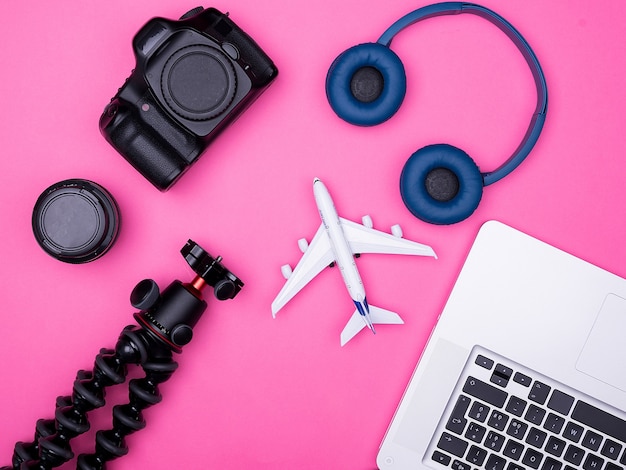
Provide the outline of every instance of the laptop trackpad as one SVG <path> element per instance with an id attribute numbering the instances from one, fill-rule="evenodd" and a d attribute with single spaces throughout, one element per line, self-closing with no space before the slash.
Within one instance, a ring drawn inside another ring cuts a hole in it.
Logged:
<path id="1" fill-rule="evenodd" d="M 626 300 L 613 294 L 609 294 L 606 298 L 590 333 L 576 365 L 578 370 L 599 380 L 622 390 L 626 392 L 626 376 L 623 372 L 626 367 L 626 342 L 623 335 L 626 330 Z"/>

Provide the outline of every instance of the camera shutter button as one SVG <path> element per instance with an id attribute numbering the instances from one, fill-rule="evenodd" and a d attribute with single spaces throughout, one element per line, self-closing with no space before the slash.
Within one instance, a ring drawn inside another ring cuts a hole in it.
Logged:
<path id="1" fill-rule="evenodd" d="M 229 43 L 223 43 L 221 46 L 222 50 L 232 59 L 236 61 L 240 57 L 238 49 L 233 44 Z"/>

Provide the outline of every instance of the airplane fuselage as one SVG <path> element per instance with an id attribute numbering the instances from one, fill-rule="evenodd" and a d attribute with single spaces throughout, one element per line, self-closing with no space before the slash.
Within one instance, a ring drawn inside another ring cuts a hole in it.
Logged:
<path id="1" fill-rule="evenodd" d="M 342 277 L 350 296 L 356 305 L 361 315 L 366 316 L 369 312 L 369 308 L 367 304 L 365 290 L 351 249 L 343 231 L 341 221 L 336 210 L 332 199 L 326 187 L 322 181 L 316 179 L 314 183 L 314 197 L 333 252 L 336 264 L 341 273 Z"/>

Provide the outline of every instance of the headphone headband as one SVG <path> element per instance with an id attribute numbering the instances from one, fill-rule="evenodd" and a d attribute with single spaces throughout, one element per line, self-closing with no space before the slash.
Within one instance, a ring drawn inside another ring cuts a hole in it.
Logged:
<path id="1" fill-rule="evenodd" d="M 522 141 L 513 153 L 502 165 L 492 172 L 483 173 L 484 186 L 495 183 L 513 171 L 526 157 L 534 146 L 538 139 L 544 124 L 548 101 L 546 80 L 536 56 L 522 35 L 505 19 L 490 9 L 472 3 L 456 2 L 444 2 L 423 7 L 405 15 L 390 26 L 376 42 L 388 48 L 394 36 L 407 27 L 422 20 L 438 16 L 468 13 L 479 16 L 489 21 L 496 26 L 508 36 L 520 51 L 528 64 L 533 76 L 537 92 L 537 105 L 528 128 Z"/>

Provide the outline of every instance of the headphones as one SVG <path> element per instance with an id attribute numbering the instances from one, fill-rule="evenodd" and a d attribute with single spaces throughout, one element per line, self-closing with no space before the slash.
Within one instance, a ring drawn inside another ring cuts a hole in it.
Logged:
<path id="1" fill-rule="evenodd" d="M 331 107 L 338 116 L 349 123 L 362 126 L 372 126 L 388 120 L 399 108 L 404 98 L 406 89 L 406 77 L 403 65 L 399 58 L 390 48 L 391 41 L 400 31 L 417 22 L 437 16 L 470 13 L 486 19 L 495 25 L 510 38 L 520 51 L 531 69 L 537 92 L 537 105 L 523 140 L 509 158 L 493 172 L 481 173 L 475 162 L 462 150 L 447 144 L 429 145 L 413 153 L 404 166 L 400 179 L 400 190 L 403 201 L 412 214 L 424 221 L 435 224 L 450 224 L 462 221 L 472 214 L 481 200 L 483 187 L 498 181 L 516 169 L 530 152 L 538 139 L 544 123 L 547 109 L 547 86 L 541 67 L 533 51 L 523 37 L 509 22 L 493 11 L 476 4 L 457 2 L 444 2 L 420 8 L 402 17 L 387 29 L 376 43 L 361 44 L 344 51 L 331 65 L 326 80 L 326 94 Z"/>

